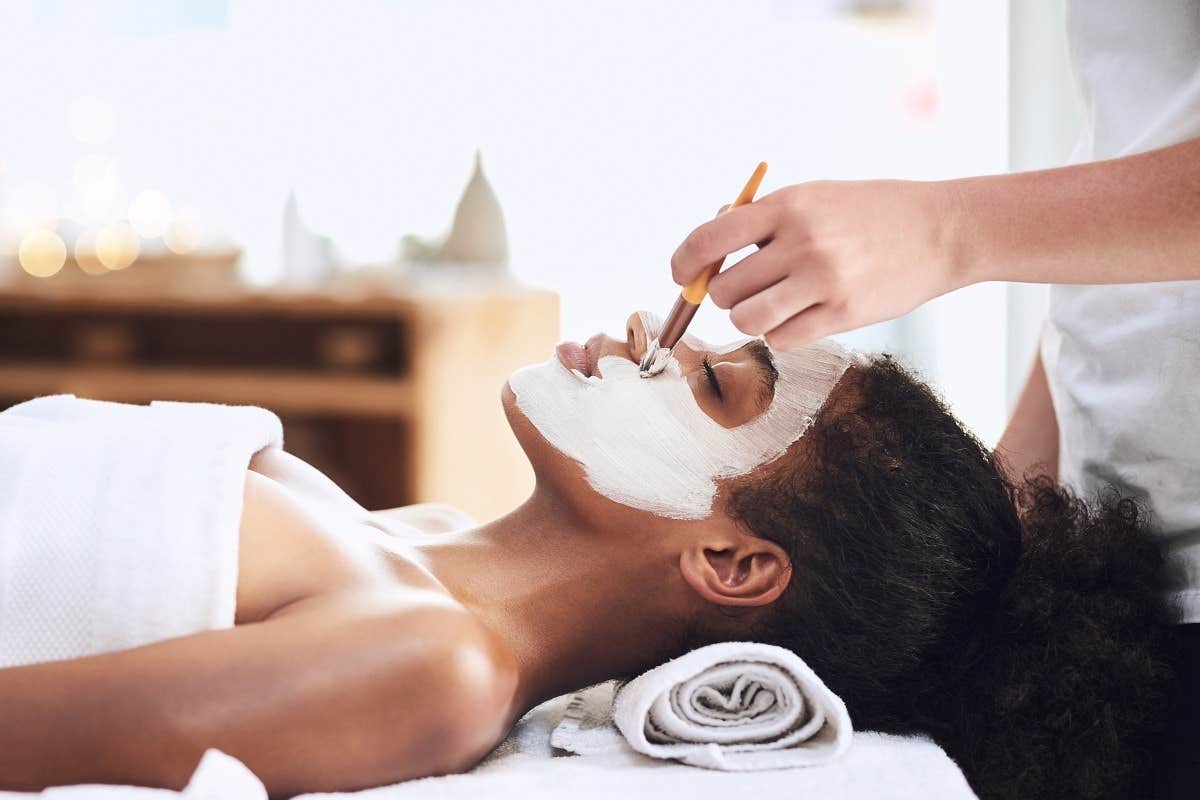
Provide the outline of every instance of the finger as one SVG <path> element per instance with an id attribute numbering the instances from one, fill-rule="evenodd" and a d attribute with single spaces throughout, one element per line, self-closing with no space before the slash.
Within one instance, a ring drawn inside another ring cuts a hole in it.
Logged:
<path id="1" fill-rule="evenodd" d="M 760 249 L 766 246 L 772 240 L 769 236 L 754 243 Z M 732 207 L 731 204 L 725 204 L 718 210 L 717 215 L 718 216 L 724 213 Z"/>
<path id="2" fill-rule="evenodd" d="M 690 233 L 672 256 L 671 261 L 673 279 L 680 285 L 686 285 L 696 278 L 706 266 L 746 246 L 771 237 L 777 217 L 774 206 L 752 203 L 734 208 L 701 225 Z"/>
<path id="3" fill-rule="evenodd" d="M 787 277 L 786 261 L 769 248 L 752 253 L 714 276 L 709 283 L 708 294 L 719 308 L 729 309 Z"/>
<path id="4" fill-rule="evenodd" d="M 744 333 L 754 336 L 761 335 L 773 330 L 791 318 L 820 301 L 812 282 L 796 276 L 790 276 L 776 283 L 735 305 L 730 313 L 730 318 L 735 327 Z"/>
<path id="5" fill-rule="evenodd" d="M 790 318 L 765 334 L 765 340 L 772 349 L 781 350 L 794 350 L 825 337 L 841 331 L 844 327 L 839 325 L 839 317 L 836 307 L 825 303 L 819 303 Z"/>

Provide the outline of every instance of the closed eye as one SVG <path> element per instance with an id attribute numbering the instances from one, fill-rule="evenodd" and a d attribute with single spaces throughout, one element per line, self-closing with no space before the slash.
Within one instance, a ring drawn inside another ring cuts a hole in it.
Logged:
<path id="1" fill-rule="evenodd" d="M 713 391 L 716 395 L 718 399 L 723 401 L 723 395 L 721 387 L 708 356 L 704 356 L 702 363 L 707 379 Z"/>

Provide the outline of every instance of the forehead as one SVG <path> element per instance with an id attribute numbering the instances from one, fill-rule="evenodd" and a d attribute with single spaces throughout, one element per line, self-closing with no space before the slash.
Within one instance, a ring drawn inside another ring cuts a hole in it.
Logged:
<path id="1" fill-rule="evenodd" d="M 682 341 L 691 348 L 697 350 L 703 350 L 710 353 L 721 355 L 727 355 L 747 350 L 756 343 L 761 343 L 760 339 L 749 337 L 740 337 L 732 341 L 721 344 L 712 342 L 691 334 L 684 334 Z"/>

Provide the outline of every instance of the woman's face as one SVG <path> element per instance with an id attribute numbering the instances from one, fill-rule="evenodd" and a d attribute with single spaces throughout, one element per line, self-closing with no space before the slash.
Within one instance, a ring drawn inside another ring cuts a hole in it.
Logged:
<path id="1" fill-rule="evenodd" d="M 770 350 L 761 340 L 748 338 L 719 348 L 687 335 L 676 347 L 673 354 L 678 363 L 678 370 L 692 396 L 696 407 L 715 422 L 726 428 L 734 428 L 749 421 L 766 410 L 773 400 L 776 371 Z M 639 364 L 649 341 L 657 332 L 661 322 L 646 312 L 632 314 L 627 321 L 624 340 L 619 340 L 602 333 L 595 334 L 582 345 L 572 342 L 562 342 L 556 347 L 555 357 L 562 366 L 587 378 L 604 379 L 600 358 L 609 357 L 620 360 L 623 371 L 625 362 Z"/>
<path id="2" fill-rule="evenodd" d="M 675 348 L 674 357 L 663 374 L 642 379 L 637 365 L 661 323 L 644 311 L 628 318 L 624 342 L 599 333 L 583 345 L 563 342 L 548 362 L 523 369 L 511 375 L 505 395 L 509 412 L 525 419 L 551 448 L 530 447 L 518 425 L 514 426 L 541 479 L 562 456 L 582 466 L 586 481 L 593 491 L 627 506 L 678 519 L 701 519 L 711 514 L 719 480 L 744 474 L 782 454 L 802 434 L 851 360 L 849 352 L 832 342 L 820 342 L 793 353 L 775 353 L 759 340 L 744 340 L 718 347 L 689 336 Z"/>

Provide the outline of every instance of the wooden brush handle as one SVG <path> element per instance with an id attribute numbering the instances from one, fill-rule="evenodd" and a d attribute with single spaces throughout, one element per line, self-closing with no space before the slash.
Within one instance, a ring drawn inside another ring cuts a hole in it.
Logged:
<path id="1" fill-rule="evenodd" d="M 707 266 L 695 280 L 684 288 L 681 293 L 683 298 L 689 303 L 698 306 L 703 300 L 707 293 L 708 284 L 711 279 L 721 268 L 724 262 L 723 258 Z M 729 207 L 731 209 L 752 202 L 768 167 L 765 162 L 760 162 L 738 196 Z"/>

